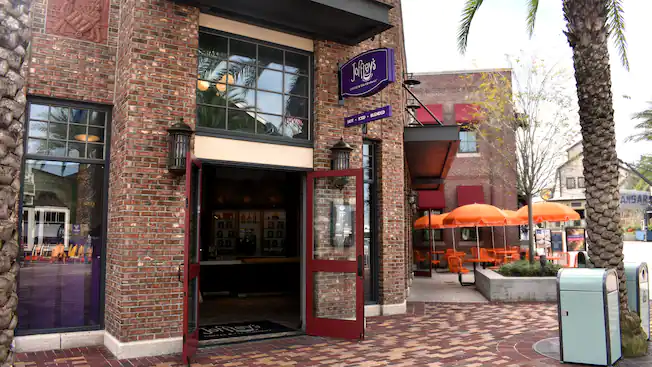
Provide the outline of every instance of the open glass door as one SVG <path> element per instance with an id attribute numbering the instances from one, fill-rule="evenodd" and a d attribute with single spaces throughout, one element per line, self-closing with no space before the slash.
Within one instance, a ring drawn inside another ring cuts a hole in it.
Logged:
<path id="1" fill-rule="evenodd" d="M 307 175 L 306 295 L 306 331 L 309 335 L 353 339 L 362 339 L 364 335 L 363 245 L 363 178 L 361 169 L 312 172 Z"/>
<path id="2" fill-rule="evenodd" d="M 183 363 L 190 365 L 190 359 L 196 352 L 199 341 L 198 323 L 199 319 L 199 290 L 200 258 L 199 254 L 200 244 L 199 236 L 201 185 L 201 162 L 188 153 L 186 165 L 186 202 L 185 245 L 183 271 L 184 295 L 183 322 Z"/>

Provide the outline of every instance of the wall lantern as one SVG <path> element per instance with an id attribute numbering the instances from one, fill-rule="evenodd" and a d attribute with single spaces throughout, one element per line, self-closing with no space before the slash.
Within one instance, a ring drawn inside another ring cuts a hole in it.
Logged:
<path id="1" fill-rule="evenodd" d="M 167 129 L 168 135 L 168 162 L 167 167 L 170 172 L 176 175 L 183 175 L 186 171 L 186 160 L 190 145 L 190 138 L 193 132 L 192 128 L 183 122 L 183 118 L 181 118 L 178 123 L 176 123 Z"/>
<path id="2" fill-rule="evenodd" d="M 408 204 L 411 206 L 412 211 L 416 213 L 418 206 L 417 202 L 418 200 L 418 192 L 414 190 L 411 190 L 407 195 Z"/>
<path id="3" fill-rule="evenodd" d="M 350 165 L 350 158 L 351 152 L 353 148 L 341 138 L 331 149 L 332 155 L 332 170 L 345 170 L 349 169 Z M 333 177 L 333 186 L 341 190 L 345 187 L 348 182 L 347 177 Z"/>
<path id="4" fill-rule="evenodd" d="M 350 155 L 353 148 L 341 138 L 334 146 L 330 148 L 332 155 L 332 170 L 345 170 L 349 169 L 350 165 Z"/>

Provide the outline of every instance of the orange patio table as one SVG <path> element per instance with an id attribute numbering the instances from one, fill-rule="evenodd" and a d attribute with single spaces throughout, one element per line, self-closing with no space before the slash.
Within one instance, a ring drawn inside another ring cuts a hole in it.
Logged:
<path id="1" fill-rule="evenodd" d="M 492 258 L 484 258 L 480 257 L 482 258 L 475 258 L 465 259 L 464 262 L 469 262 L 473 263 L 473 269 L 475 273 L 476 269 L 477 263 L 479 263 L 483 264 L 483 268 L 484 268 L 486 263 L 494 263 L 496 260 Z"/>
<path id="2" fill-rule="evenodd" d="M 509 255 L 518 255 L 519 252 L 520 251 L 507 249 L 508 250 L 502 249 L 496 249 L 495 251 L 496 255 L 501 255 L 506 261 L 506 256 Z"/>

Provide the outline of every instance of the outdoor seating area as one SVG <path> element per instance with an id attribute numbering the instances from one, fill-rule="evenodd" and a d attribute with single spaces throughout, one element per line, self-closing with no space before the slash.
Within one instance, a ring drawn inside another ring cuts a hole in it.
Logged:
<path id="1" fill-rule="evenodd" d="M 462 251 L 456 247 L 454 234 L 452 248 L 438 248 L 433 235 L 427 235 L 427 243 L 415 244 L 413 250 L 416 273 L 418 276 L 419 270 L 428 267 L 436 273 L 447 272 L 457 275 L 460 285 L 465 286 L 475 285 L 475 276 L 471 282 L 467 277 L 471 272 L 475 273 L 479 264 L 482 268 L 496 270 L 505 264 L 521 260 L 529 259 L 529 249 L 519 245 L 507 244 L 506 227 L 524 225 L 528 223 L 528 210 L 527 206 L 516 211 L 504 210 L 491 205 L 483 204 L 472 204 L 459 207 L 449 213 L 422 216 L 415 221 L 414 230 L 430 232 L 434 230 L 449 229 L 453 231 L 457 228 L 468 227 L 474 227 L 476 231 L 476 246 L 469 248 L 470 252 Z M 549 202 L 533 203 L 533 223 L 559 221 L 578 220 L 580 214 L 566 206 Z M 563 267 L 577 267 L 578 255 L 571 263 L 571 254 L 567 252 L 555 252 L 549 251 L 544 254 L 535 256 L 536 261 L 545 255 L 545 260 Z M 478 229 L 482 227 L 490 227 L 492 235 L 491 247 L 480 244 Z M 496 246 L 494 239 L 494 227 L 503 227 L 504 234 L 502 246 Z"/>

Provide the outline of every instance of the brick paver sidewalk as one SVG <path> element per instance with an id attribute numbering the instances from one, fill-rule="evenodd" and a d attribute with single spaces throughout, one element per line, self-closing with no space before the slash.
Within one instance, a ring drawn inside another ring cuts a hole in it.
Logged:
<path id="1" fill-rule="evenodd" d="M 229 366 L 409 366 L 453 367 L 508 366 L 530 367 L 545 366 L 564 366 L 555 361 L 538 354 L 531 349 L 534 342 L 557 334 L 556 304 L 472 304 L 410 303 L 406 315 L 372 318 L 368 319 L 368 327 L 365 340 L 360 342 L 320 338 L 304 336 L 246 343 L 202 350 L 195 360 L 194 367 Z M 16 367 L 35 366 L 69 367 L 142 366 L 171 367 L 181 366 L 179 355 L 116 361 L 104 348 L 98 347 L 24 354 L 19 355 Z M 643 359 L 623 361 L 618 367 L 652 366 L 652 356 Z"/>

